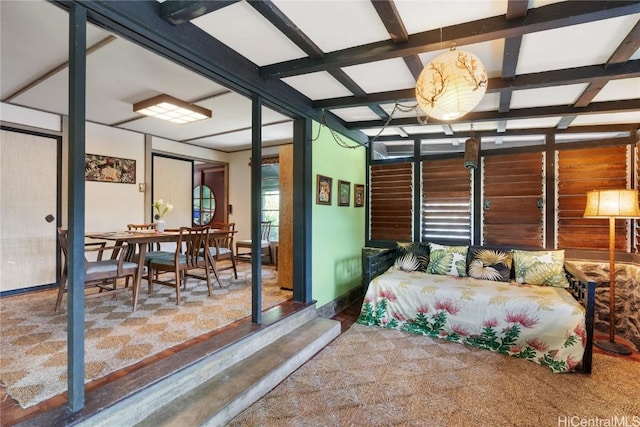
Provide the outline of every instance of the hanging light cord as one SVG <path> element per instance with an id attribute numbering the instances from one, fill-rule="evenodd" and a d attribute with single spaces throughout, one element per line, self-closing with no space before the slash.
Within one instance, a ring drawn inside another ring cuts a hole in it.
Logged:
<path id="1" fill-rule="evenodd" d="M 427 124 L 427 115 L 423 113 L 419 105 L 420 104 L 410 105 L 404 105 L 396 101 L 393 109 L 378 132 L 374 137 L 370 138 L 368 142 L 364 143 L 360 143 L 356 141 L 356 144 L 352 144 L 344 140 L 342 136 L 328 125 L 326 118 L 324 108 L 322 111 L 322 119 L 316 136 L 312 138 L 312 141 L 316 141 L 320 136 L 322 126 L 326 126 L 330 131 L 333 138 L 338 145 L 344 148 L 353 149 L 364 147 L 368 147 L 378 139 L 389 125 L 398 110 L 403 113 L 411 112 L 415 112 L 419 124 L 423 125 Z"/>

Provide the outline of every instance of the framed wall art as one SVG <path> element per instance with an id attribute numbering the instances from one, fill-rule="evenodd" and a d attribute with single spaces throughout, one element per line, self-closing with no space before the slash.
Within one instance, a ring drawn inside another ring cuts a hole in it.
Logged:
<path id="1" fill-rule="evenodd" d="M 121 183 L 136 184 L 136 160 L 92 154 L 85 154 L 85 181 L 92 181 Z"/>
<path id="2" fill-rule="evenodd" d="M 354 184 L 354 206 L 357 207 L 364 207 L 365 194 L 364 193 L 364 185 L 360 184 Z"/>
<path id="3" fill-rule="evenodd" d="M 350 191 L 351 183 L 346 181 L 338 180 L 338 206 L 350 206 Z"/>
<path id="4" fill-rule="evenodd" d="M 332 179 L 333 178 L 317 174 L 317 192 L 316 203 L 324 205 L 331 205 L 332 189 Z"/>

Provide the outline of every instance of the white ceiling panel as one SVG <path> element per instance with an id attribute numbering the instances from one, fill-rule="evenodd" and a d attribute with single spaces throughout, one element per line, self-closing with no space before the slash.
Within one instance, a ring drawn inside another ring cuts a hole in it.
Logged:
<path id="1" fill-rule="evenodd" d="M 373 112 L 370 108 L 363 106 L 359 107 L 355 107 L 336 109 L 331 109 L 331 112 L 342 119 L 346 121 L 355 121 L 376 120 L 380 118 L 378 115 Z"/>
<path id="2" fill-rule="evenodd" d="M 512 92 L 511 109 L 561 105 L 572 105 L 586 88 L 588 84 L 576 84 L 550 88 L 545 88 L 521 90 Z"/>
<path id="3" fill-rule="evenodd" d="M 579 126 L 602 125 L 613 123 L 617 123 L 640 124 L 640 110 L 633 112 L 612 113 L 606 114 L 599 114 L 583 115 L 576 118 L 571 124 L 571 126 Z"/>
<path id="4" fill-rule="evenodd" d="M 291 19 L 298 27 L 306 35 L 324 52 L 330 52 L 351 47 L 388 39 L 389 35 L 374 8 L 369 1 L 350 1 L 330 0 L 308 1 L 274 0 L 273 3 Z"/>
<path id="5" fill-rule="evenodd" d="M 494 0 L 490 1 L 468 0 L 425 0 L 421 1 L 413 0 L 396 0 L 394 2 L 408 33 L 412 34 L 454 25 L 460 22 L 474 21 L 481 19 L 505 14 L 507 9 L 508 0 Z"/>
<path id="6" fill-rule="evenodd" d="M 545 117 L 547 118 L 525 119 L 521 119 L 509 120 L 507 123 L 507 130 L 516 129 L 533 129 L 548 128 L 552 128 L 556 127 L 561 118 L 559 117 Z"/>
<path id="7" fill-rule="evenodd" d="M 214 13 L 207 14 L 190 21 L 200 28 L 259 66 L 307 56 L 307 55 L 246 2 L 237 2 Z"/>
<path id="8" fill-rule="evenodd" d="M 415 86 L 415 80 L 403 60 L 399 58 L 369 63 L 343 68 L 346 74 L 354 80 L 365 92 L 371 93 L 410 88 Z"/>
<path id="9" fill-rule="evenodd" d="M 305 74 L 284 78 L 282 80 L 309 98 L 313 100 L 349 96 L 354 95 L 348 90 L 326 71 L 321 72 Z"/>
<path id="10" fill-rule="evenodd" d="M 640 14 L 626 16 L 533 33 L 523 35 L 521 49 L 516 74 L 524 74 L 590 65 L 603 64 L 608 60 L 612 51 L 618 46 L 640 18 Z"/>
<path id="11" fill-rule="evenodd" d="M 640 98 L 640 77 L 638 78 L 622 79 L 609 81 L 597 95 L 593 98 L 592 102 L 602 102 L 607 101 Z"/>

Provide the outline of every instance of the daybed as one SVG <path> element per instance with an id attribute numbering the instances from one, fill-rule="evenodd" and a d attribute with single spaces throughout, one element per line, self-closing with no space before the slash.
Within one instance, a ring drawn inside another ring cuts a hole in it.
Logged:
<path id="1" fill-rule="evenodd" d="M 465 344 L 529 360 L 548 367 L 554 372 L 591 371 L 595 292 L 595 282 L 589 280 L 568 262 L 564 262 L 564 251 L 530 251 L 474 246 L 445 246 L 434 243 L 399 244 L 398 248 L 363 252 L 364 280 L 368 285 L 358 322 L 367 325 L 397 329 Z"/>

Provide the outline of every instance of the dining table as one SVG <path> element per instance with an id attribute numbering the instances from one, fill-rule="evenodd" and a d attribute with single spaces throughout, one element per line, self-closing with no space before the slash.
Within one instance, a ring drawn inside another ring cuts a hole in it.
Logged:
<path id="1" fill-rule="evenodd" d="M 145 255 L 150 244 L 170 242 L 177 243 L 180 234 L 179 231 L 170 231 L 158 232 L 155 230 L 132 230 L 130 231 L 121 231 L 103 232 L 87 233 L 85 236 L 92 239 L 114 241 L 118 244 L 125 242 L 133 248 L 127 256 L 130 261 L 133 257 L 134 251 L 139 254 L 138 259 L 138 270 L 133 288 L 133 312 L 137 307 L 138 296 L 145 262 Z"/>

